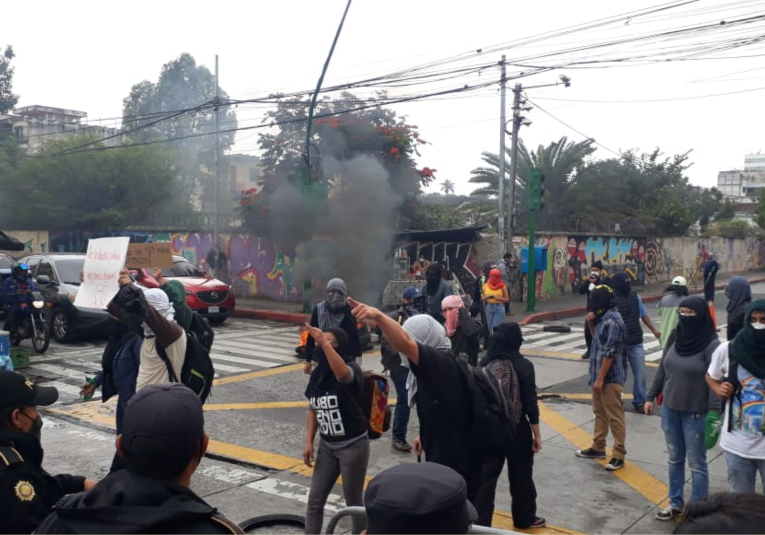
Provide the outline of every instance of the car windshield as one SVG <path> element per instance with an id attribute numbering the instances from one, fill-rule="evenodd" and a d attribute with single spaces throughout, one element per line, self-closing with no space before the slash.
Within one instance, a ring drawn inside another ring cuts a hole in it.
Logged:
<path id="1" fill-rule="evenodd" d="M 205 276 L 190 262 L 186 261 L 182 261 L 178 262 L 175 262 L 172 269 L 164 268 L 162 270 L 162 275 L 165 277 L 201 277 Z"/>
<path id="2" fill-rule="evenodd" d="M 54 259 L 56 269 L 61 280 L 59 282 L 68 284 L 79 285 L 80 283 L 80 274 L 84 266 L 85 257 L 72 259 Z"/>

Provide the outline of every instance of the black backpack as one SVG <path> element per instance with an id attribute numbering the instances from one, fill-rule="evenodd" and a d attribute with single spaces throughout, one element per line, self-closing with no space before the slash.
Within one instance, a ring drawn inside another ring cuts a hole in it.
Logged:
<path id="1" fill-rule="evenodd" d="M 478 454 L 499 455 L 506 455 L 515 438 L 516 425 L 514 420 L 511 416 L 510 406 L 497 379 L 483 367 L 470 366 L 461 361 L 457 361 L 457 366 L 466 384 L 469 397 L 469 405 L 471 413 L 471 422 L 468 432 L 469 440 Z"/>
<path id="2" fill-rule="evenodd" d="M 195 334 L 198 342 L 202 345 L 209 351 L 211 350 L 213 344 L 215 333 L 207 320 L 195 311 L 192 311 L 192 317 L 189 328 L 189 332 Z"/>
<path id="3" fill-rule="evenodd" d="M 186 332 L 187 340 L 185 355 L 180 380 L 176 376 L 165 350 L 158 343 L 156 346 L 157 352 L 166 365 L 170 381 L 182 383 L 191 389 L 204 403 L 210 394 L 215 373 L 209 350 L 199 341 L 197 335 L 193 332 Z"/>

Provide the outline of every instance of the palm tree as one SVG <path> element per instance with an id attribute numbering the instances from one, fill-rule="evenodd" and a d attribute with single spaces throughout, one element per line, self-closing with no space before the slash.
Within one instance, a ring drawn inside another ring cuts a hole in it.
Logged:
<path id="1" fill-rule="evenodd" d="M 445 196 L 446 195 L 454 194 L 455 190 L 455 185 L 451 180 L 447 179 L 445 179 L 442 183 L 440 190 L 444 192 Z"/>

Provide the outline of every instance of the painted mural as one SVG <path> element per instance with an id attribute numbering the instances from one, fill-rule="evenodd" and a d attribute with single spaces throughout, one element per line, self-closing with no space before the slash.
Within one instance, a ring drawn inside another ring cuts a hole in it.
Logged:
<path id="1" fill-rule="evenodd" d="M 472 285 L 480 271 L 473 244 L 469 243 L 443 242 L 410 242 L 402 246 L 406 251 L 409 257 L 413 261 L 422 255 L 431 262 L 436 261 L 449 264 L 445 266 L 458 278 L 463 288 L 467 291 Z"/>
<path id="2" fill-rule="evenodd" d="M 22 251 L 7 252 L 12 257 L 18 259 L 30 254 L 37 253 L 43 253 L 48 251 L 49 243 L 49 235 L 48 231 L 13 231 L 7 233 L 22 242 L 26 248 Z"/>

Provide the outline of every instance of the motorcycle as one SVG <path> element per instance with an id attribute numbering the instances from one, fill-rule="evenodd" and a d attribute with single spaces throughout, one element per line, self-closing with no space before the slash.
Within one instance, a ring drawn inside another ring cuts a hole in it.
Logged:
<path id="1" fill-rule="evenodd" d="M 31 300 L 19 303 L 15 306 L 19 307 L 21 319 L 19 324 L 11 329 L 9 333 L 10 342 L 14 346 L 18 346 L 23 340 L 31 338 L 33 347 L 38 354 L 42 354 L 48 349 L 50 341 L 50 334 L 45 320 L 43 316 L 44 301 L 40 292 L 31 292 Z M 7 314 L 14 313 L 10 309 Z"/>

